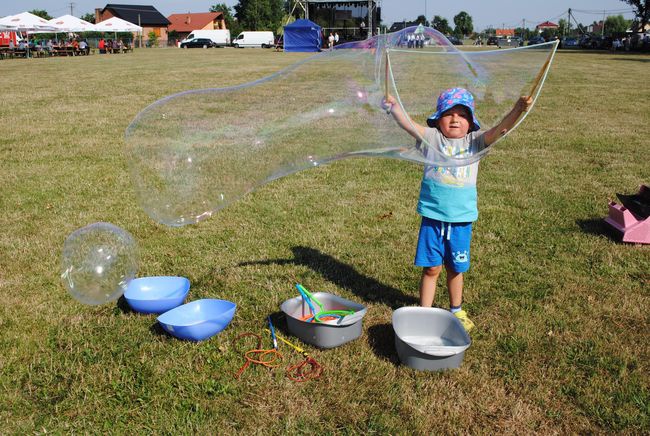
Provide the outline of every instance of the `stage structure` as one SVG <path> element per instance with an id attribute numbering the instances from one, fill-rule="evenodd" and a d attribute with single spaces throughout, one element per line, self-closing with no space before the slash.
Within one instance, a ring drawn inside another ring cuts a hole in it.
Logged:
<path id="1" fill-rule="evenodd" d="M 339 43 L 348 41 L 361 40 L 379 33 L 379 26 L 381 22 L 381 10 L 377 0 L 346 1 L 336 0 L 296 0 L 293 5 L 292 16 L 303 17 L 316 23 L 322 27 L 323 34 L 326 41 L 330 32 L 339 34 Z"/>

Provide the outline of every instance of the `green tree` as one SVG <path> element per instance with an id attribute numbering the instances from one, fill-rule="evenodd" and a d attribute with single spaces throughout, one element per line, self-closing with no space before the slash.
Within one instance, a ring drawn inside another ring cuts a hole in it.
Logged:
<path id="1" fill-rule="evenodd" d="M 211 12 L 222 12 L 223 16 L 226 26 L 230 30 L 233 25 L 235 20 L 231 12 L 231 8 L 224 3 L 219 3 L 221 4 L 216 4 L 210 7 L 209 10 Z"/>
<path id="2" fill-rule="evenodd" d="M 558 23 L 560 35 L 567 36 L 569 32 L 569 27 L 568 29 L 569 23 L 564 19 L 560 19 Z"/>
<path id="3" fill-rule="evenodd" d="M 518 27 L 516 28 L 515 29 L 515 34 L 516 36 L 520 36 L 522 39 L 527 40 L 532 36 L 532 32 L 528 29 L 526 28 Z"/>
<path id="4" fill-rule="evenodd" d="M 91 13 L 88 13 L 81 16 L 81 19 L 91 23 L 95 24 L 95 18 L 96 20 L 95 14 Z"/>
<path id="5" fill-rule="evenodd" d="M 231 7 L 227 6 L 224 2 L 219 4 L 216 4 L 210 7 L 209 12 L 221 12 L 223 15 L 226 27 L 230 31 L 231 39 L 236 37 L 243 29 L 239 22 L 234 18 Z"/>
<path id="6" fill-rule="evenodd" d="M 416 22 L 425 26 L 429 26 L 429 22 L 427 21 L 425 16 L 424 15 L 420 15 L 416 18 Z"/>
<path id="7" fill-rule="evenodd" d="M 437 30 L 443 34 L 450 34 L 452 31 L 447 20 L 441 16 L 435 15 L 432 22 L 432 27 Z"/>
<path id="8" fill-rule="evenodd" d="M 638 31 L 643 31 L 644 27 L 650 22 L 650 7 L 647 0 L 620 0 L 632 6 L 635 10 L 635 20 L 638 24 Z"/>
<path id="9" fill-rule="evenodd" d="M 473 31 L 473 25 L 472 18 L 466 11 L 462 11 L 454 17 L 455 29 L 454 33 L 458 34 L 463 36 L 471 34 Z"/>
<path id="10" fill-rule="evenodd" d="M 55 17 L 50 16 L 47 11 L 34 9 L 35 10 L 28 11 L 32 14 L 40 17 L 46 20 L 49 20 Z"/>
<path id="11" fill-rule="evenodd" d="M 158 37 L 154 31 L 150 31 L 148 34 L 148 40 L 147 44 L 149 47 L 153 47 L 157 46 L 157 43 Z"/>
<path id="12" fill-rule="evenodd" d="M 275 34 L 279 36 L 284 34 L 284 26 L 292 23 L 297 20 L 294 16 L 290 15 L 289 11 L 284 13 L 281 24 L 278 28 Z"/>
<path id="13" fill-rule="evenodd" d="M 604 30 L 606 35 L 611 36 L 616 34 L 620 34 L 625 33 L 630 26 L 631 22 L 627 20 L 621 15 L 615 16 L 608 16 L 605 21 L 605 28 Z"/>
<path id="14" fill-rule="evenodd" d="M 247 30 L 276 30 L 281 24 L 284 11 L 284 0 L 239 0 L 238 4 L 234 6 L 236 18 L 242 27 Z"/>

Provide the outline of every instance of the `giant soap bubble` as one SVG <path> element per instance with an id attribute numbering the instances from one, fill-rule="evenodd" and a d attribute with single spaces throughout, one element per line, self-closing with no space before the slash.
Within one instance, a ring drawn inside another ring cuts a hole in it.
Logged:
<path id="1" fill-rule="evenodd" d="M 400 128 L 381 105 L 386 92 L 393 95 L 412 120 L 422 124 L 435 109 L 437 97 L 441 91 L 453 87 L 464 87 L 474 94 L 480 123 L 485 129 L 494 126 L 506 115 L 521 95 L 537 97 L 557 46 L 555 42 L 515 49 L 460 51 L 433 28 L 411 27 L 399 32 L 375 37 L 358 43 L 342 44 L 332 51 L 320 53 L 264 79 L 228 88 L 193 90 L 166 97 L 145 108 L 128 127 L 126 135 L 133 182 L 140 205 L 156 221 L 173 227 L 199 222 L 264 183 L 307 168 L 349 157 L 360 156 L 388 157 L 444 166 L 469 165 L 484 156 L 489 148 L 471 156 L 447 156 L 430 148 L 423 139 L 417 142 Z M 424 49 L 406 49 L 406 35 L 412 32 L 422 32 L 427 42 Z"/>
<path id="2" fill-rule="evenodd" d="M 128 232 L 110 223 L 98 222 L 79 229 L 69 235 L 65 240 L 62 258 L 62 280 L 69 293 L 77 300 L 85 304 L 98 305 L 117 299 L 123 294 L 129 281 L 135 277 L 138 266 L 137 246 L 135 240 Z"/>

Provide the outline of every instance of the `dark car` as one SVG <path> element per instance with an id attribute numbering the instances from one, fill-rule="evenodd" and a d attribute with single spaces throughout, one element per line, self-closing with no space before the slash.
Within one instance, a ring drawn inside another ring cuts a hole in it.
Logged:
<path id="1" fill-rule="evenodd" d="M 207 48 L 214 47 L 215 43 L 210 39 L 206 38 L 197 38 L 190 41 L 181 43 L 180 46 L 182 48 Z"/>
<path id="2" fill-rule="evenodd" d="M 579 42 L 577 38 L 569 37 L 562 38 L 562 39 L 560 43 L 560 48 L 566 49 L 573 48 L 578 48 L 579 46 Z"/>
<path id="3" fill-rule="evenodd" d="M 498 45 L 498 38 L 495 36 L 490 36 L 489 38 L 488 36 L 487 43 L 485 44 L 490 45 Z"/>
<path id="4" fill-rule="evenodd" d="M 453 45 L 463 45 L 463 42 L 458 38 L 452 35 L 446 37 Z"/>
<path id="5" fill-rule="evenodd" d="M 541 36 L 534 36 L 528 39 L 528 45 L 532 45 L 544 43 L 545 41 L 545 39 Z"/>
<path id="6" fill-rule="evenodd" d="M 516 37 L 506 37 L 502 38 L 498 38 L 497 42 L 497 46 L 500 48 L 505 47 L 516 47 L 523 46 L 523 40 L 520 39 L 522 38 Z"/>

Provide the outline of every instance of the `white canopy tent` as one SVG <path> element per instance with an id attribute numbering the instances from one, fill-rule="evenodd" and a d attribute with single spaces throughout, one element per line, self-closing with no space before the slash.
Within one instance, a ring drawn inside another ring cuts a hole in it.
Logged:
<path id="1" fill-rule="evenodd" d="M 8 27 L 10 30 L 32 32 L 37 31 L 59 31 L 60 29 L 55 25 L 42 18 L 28 12 L 24 12 L 19 14 L 5 17 L 0 20 L 0 27 Z"/>
<path id="2" fill-rule="evenodd" d="M 96 24 L 95 25 L 95 31 L 106 32 L 142 32 L 142 27 L 141 27 L 117 17 L 113 17 L 109 19 Z"/>
<path id="3" fill-rule="evenodd" d="M 49 20 L 49 23 L 57 27 L 62 31 L 67 32 L 80 32 L 95 31 L 95 25 L 82 19 L 68 14 L 60 17 Z"/>
<path id="4" fill-rule="evenodd" d="M 25 12 L 11 16 L 8 16 L 0 19 L 0 26 L 4 27 L 5 26 L 11 28 L 9 30 L 22 32 L 33 33 L 33 32 L 46 31 L 56 32 L 61 30 L 57 26 L 50 23 L 44 19 L 28 12 Z M 29 57 L 29 44 L 26 50 L 26 56 Z"/>

